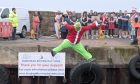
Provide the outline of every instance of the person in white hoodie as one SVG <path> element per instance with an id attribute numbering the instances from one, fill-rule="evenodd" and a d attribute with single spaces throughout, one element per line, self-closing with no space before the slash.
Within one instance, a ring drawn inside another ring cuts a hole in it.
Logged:
<path id="1" fill-rule="evenodd" d="M 54 25 L 56 34 L 57 39 L 60 39 L 60 26 L 61 16 L 62 16 L 60 12 L 61 11 L 58 11 L 55 17 L 55 21 Z"/>

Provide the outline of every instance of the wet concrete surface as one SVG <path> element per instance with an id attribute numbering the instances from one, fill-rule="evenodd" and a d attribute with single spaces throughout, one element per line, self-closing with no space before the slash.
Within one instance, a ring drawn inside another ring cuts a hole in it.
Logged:
<path id="1" fill-rule="evenodd" d="M 1 37 L 0 42 L 0 46 L 31 46 L 40 45 L 50 47 L 55 47 L 60 44 L 63 40 L 64 39 L 56 39 L 55 37 L 47 36 L 43 36 L 38 40 L 28 38 L 30 37 L 24 38 L 17 38 L 17 40 L 13 40 L 3 39 Z M 99 40 L 93 39 L 87 39 L 89 40 L 85 39 L 83 39 L 80 41 L 84 44 L 82 45 L 88 45 L 90 47 L 101 47 L 105 46 L 120 47 L 124 47 L 128 46 L 126 47 L 130 46 L 128 47 L 132 46 L 130 45 L 131 41 L 130 39 L 124 39 L 115 38 L 111 39 L 97 39 Z"/>

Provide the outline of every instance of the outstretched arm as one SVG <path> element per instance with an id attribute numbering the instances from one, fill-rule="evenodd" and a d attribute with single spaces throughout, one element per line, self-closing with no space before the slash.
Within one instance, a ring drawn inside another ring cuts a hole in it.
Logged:
<path id="1" fill-rule="evenodd" d="M 87 26 L 85 26 L 82 28 L 86 31 L 92 28 L 94 28 L 98 26 L 99 24 L 98 25 L 97 21 L 94 21 L 93 23 Z"/>
<path id="2" fill-rule="evenodd" d="M 64 27 L 68 29 L 69 30 L 73 29 L 73 25 L 70 25 L 66 22 L 61 23 L 65 26 Z"/>

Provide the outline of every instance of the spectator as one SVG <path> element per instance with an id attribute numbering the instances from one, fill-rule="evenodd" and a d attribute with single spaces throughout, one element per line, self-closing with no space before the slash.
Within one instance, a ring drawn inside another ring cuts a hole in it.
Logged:
<path id="1" fill-rule="evenodd" d="M 115 25 L 114 36 L 117 37 L 119 36 L 119 32 L 118 23 L 118 14 L 116 13 L 114 13 L 114 17 L 115 23 L 114 22 Z"/>
<path id="2" fill-rule="evenodd" d="M 138 42 L 137 36 L 138 26 L 137 28 L 135 24 L 138 23 L 139 19 L 139 14 L 135 11 L 133 9 L 132 14 L 133 14 L 131 18 L 132 22 L 131 20 L 132 27 L 136 28 L 135 29 L 135 34 L 133 42 L 130 44 L 136 44 L 137 46 Z"/>
<path id="3" fill-rule="evenodd" d="M 123 38 L 127 38 L 128 36 L 128 24 L 129 16 L 127 16 L 127 11 L 125 11 L 123 16 L 122 17 L 122 30 L 123 28 L 122 34 Z"/>
<path id="4" fill-rule="evenodd" d="M 68 32 L 68 30 L 62 25 L 60 29 L 61 35 L 61 37 L 62 39 L 66 39 Z M 64 12 L 62 16 L 62 23 L 66 21 L 69 25 L 70 24 L 70 20 L 68 16 L 68 13 L 66 12 Z"/>
<path id="5" fill-rule="evenodd" d="M 59 10 L 56 14 L 55 19 L 55 24 L 54 24 L 56 35 L 57 39 L 60 39 L 60 24 L 62 15 L 61 14 Z"/>
<path id="6" fill-rule="evenodd" d="M 72 13 L 71 11 L 71 16 L 69 17 L 70 19 L 70 24 L 73 25 L 74 25 L 74 22 L 75 24 L 78 20 L 77 16 L 76 15 L 75 11 L 73 11 Z"/>
<path id="7" fill-rule="evenodd" d="M 119 34 L 119 38 L 122 38 L 122 15 L 123 15 L 121 10 L 120 9 L 118 16 L 118 22 Z"/>
<path id="8" fill-rule="evenodd" d="M 43 18 L 40 12 L 38 12 L 38 16 L 40 21 L 39 26 L 39 37 L 42 36 L 42 24 Z"/>
<path id="9" fill-rule="evenodd" d="M 132 13 L 130 16 L 129 22 L 129 26 L 131 29 L 130 34 L 131 36 L 131 40 L 134 41 L 135 35 L 135 30 L 134 25 L 133 27 L 131 23 L 133 22 Z"/>
<path id="10" fill-rule="evenodd" d="M 109 19 L 109 34 L 110 38 L 113 38 L 115 26 L 114 22 L 115 23 L 114 15 L 112 13 Z"/>
<path id="11" fill-rule="evenodd" d="M 12 34 L 12 40 L 16 40 L 16 29 L 18 26 L 18 22 L 19 24 L 18 19 L 16 12 L 16 9 L 14 8 L 12 8 L 12 10 L 9 15 L 9 18 L 12 24 L 13 29 Z"/>
<path id="12" fill-rule="evenodd" d="M 90 10 L 90 13 L 88 15 L 88 24 L 90 24 L 94 21 L 92 21 L 93 14 L 93 10 Z M 93 29 L 90 29 L 88 33 L 90 35 L 87 35 L 91 37 L 92 40 L 93 38 L 93 34 L 92 33 Z"/>
<path id="13" fill-rule="evenodd" d="M 101 14 L 100 18 L 101 22 L 100 28 L 100 32 L 99 35 L 100 33 L 100 38 L 104 38 L 105 32 L 106 19 L 106 13 L 102 14 Z"/>
<path id="14" fill-rule="evenodd" d="M 106 18 L 105 23 L 105 37 L 108 38 L 109 38 L 109 19 L 108 15 L 110 14 L 106 13 L 105 18 Z"/>
<path id="15" fill-rule="evenodd" d="M 131 38 L 131 29 L 132 31 L 131 22 L 130 24 L 131 20 L 130 19 L 131 15 L 129 14 L 126 15 L 129 17 L 128 24 L 128 38 L 132 39 Z"/>
<path id="16" fill-rule="evenodd" d="M 98 35 L 99 30 L 98 32 L 98 27 L 97 27 L 93 29 L 92 33 L 93 35 L 92 34 L 93 37 L 91 38 L 95 38 L 98 39 L 99 33 Z M 92 20 L 93 21 L 95 21 L 100 22 L 100 18 L 98 17 L 100 17 L 96 11 L 93 13 Z"/>
<path id="17" fill-rule="evenodd" d="M 81 21 L 82 26 L 87 26 L 88 20 L 87 16 L 87 12 L 85 10 L 82 14 Z M 88 32 L 87 30 L 84 34 L 84 38 L 88 39 Z"/>
<path id="18" fill-rule="evenodd" d="M 38 40 L 39 36 L 38 37 L 39 31 L 39 26 L 40 22 L 38 14 L 38 12 L 35 12 L 33 16 L 33 22 L 32 23 L 33 29 L 35 33 L 35 39 Z"/>

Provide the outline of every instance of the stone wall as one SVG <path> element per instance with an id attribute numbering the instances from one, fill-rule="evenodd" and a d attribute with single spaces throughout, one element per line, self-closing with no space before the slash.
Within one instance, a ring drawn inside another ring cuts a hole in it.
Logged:
<path id="1" fill-rule="evenodd" d="M 54 22 L 55 12 L 43 11 L 39 11 L 41 14 L 43 18 L 42 25 L 42 29 L 41 30 L 43 35 L 50 35 L 54 34 Z M 31 11 L 29 12 L 30 16 L 30 22 L 32 22 L 32 18 L 34 11 Z M 32 28 L 32 25 L 31 26 Z"/>
<path id="2" fill-rule="evenodd" d="M 104 66 L 109 65 L 110 65 L 110 64 L 115 66 L 116 65 L 125 65 L 129 63 L 130 59 L 137 55 L 138 54 L 137 49 L 138 48 L 132 47 L 117 47 L 119 48 L 115 47 L 93 47 L 89 49 L 89 52 L 96 58 L 98 63 Z M 0 46 L 0 64 L 10 64 L 17 65 L 17 62 L 18 52 L 36 52 L 38 51 L 38 47 L 36 46 L 16 46 L 18 47 L 10 46 Z M 70 49 L 64 49 L 64 52 L 66 52 L 66 66 L 69 67 L 73 67 L 74 64 L 75 66 L 75 64 L 84 60 L 81 56 L 81 55 Z M 53 48 L 51 47 L 47 47 L 41 46 L 41 51 L 44 52 L 51 52 L 49 51 Z"/>
<path id="3" fill-rule="evenodd" d="M 47 36 L 55 34 L 54 28 L 54 24 L 55 18 L 54 20 L 55 16 L 55 13 L 57 12 L 43 11 L 39 11 L 43 18 L 42 25 L 42 29 L 41 30 L 43 33 L 43 35 L 47 35 Z M 30 16 L 30 20 L 32 23 L 32 19 L 33 13 L 36 11 L 31 11 L 29 12 Z M 77 17 L 80 17 L 80 13 L 77 13 Z"/>

